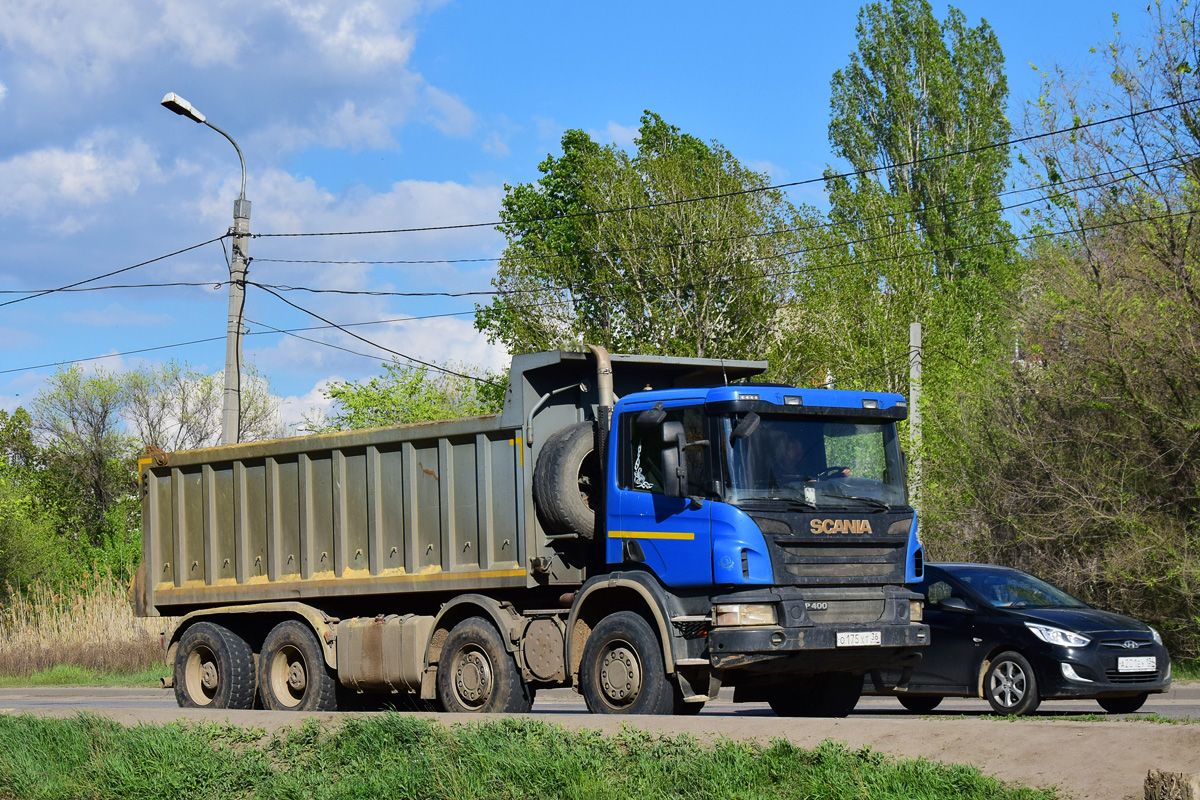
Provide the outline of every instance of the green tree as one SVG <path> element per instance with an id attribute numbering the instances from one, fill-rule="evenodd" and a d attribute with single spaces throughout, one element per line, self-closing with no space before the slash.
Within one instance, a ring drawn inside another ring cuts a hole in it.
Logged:
<path id="1" fill-rule="evenodd" d="M 493 373 L 467 377 L 479 371 L 456 365 L 451 372 L 432 371 L 428 368 L 410 366 L 395 361 L 383 364 L 385 373 L 362 382 L 352 381 L 332 384 L 324 390 L 324 395 L 335 404 L 331 415 L 315 414 L 305 420 L 305 429 L 315 433 L 372 428 L 497 413 L 502 409 L 505 388 L 503 378 Z"/>
<path id="2" fill-rule="evenodd" d="M 998 375 L 996 390 L 966 409 L 977 436 L 962 440 L 970 455 L 956 481 L 972 488 L 971 502 L 959 505 L 956 528 L 967 533 L 959 554 L 972 558 L 990 552 L 1007 562 L 1033 568 L 1085 598 L 1158 624 L 1176 655 L 1200 655 L 1200 383 L 1200 254 L 1200 137 L 1195 10 L 1184 3 L 1149 6 L 1152 35 L 1138 46 L 1125 42 L 1119 31 L 1110 46 L 1098 49 L 1107 83 L 1085 82 L 1061 68 L 1047 72 L 1044 92 L 1029 108 L 1029 133 L 1066 132 L 1037 139 L 1027 160 L 1031 182 L 1058 185 L 1033 220 L 1050 237 L 1030 252 L 1033 268 L 1016 317 L 1021 333 L 1021 360 Z M 1073 125 L 1133 113 L 1137 115 L 1092 128 Z"/>
<path id="3" fill-rule="evenodd" d="M 803 300 L 793 308 L 791 324 L 816 383 L 831 375 L 839 385 L 858 385 L 907 392 L 909 322 L 925 323 L 929 381 L 954 371 L 955 361 L 937 355 L 951 352 L 958 362 L 968 362 L 994 351 L 1006 338 L 1005 314 L 1018 284 L 1017 261 L 999 198 L 1008 168 L 1007 87 L 1000 44 L 985 20 L 970 28 L 963 14 L 951 6 L 945 21 L 937 21 L 927 0 L 894 0 L 865 6 L 858 15 L 858 46 L 846 67 L 833 74 L 829 134 L 832 151 L 849 164 L 849 170 L 828 169 L 829 225 L 805 234 L 810 269 L 803 271 L 795 290 Z"/>
<path id="4" fill-rule="evenodd" d="M 773 339 L 779 307 L 788 294 L 783 276 L 793 267 L 789 254 L 797 241 L 793 232 L 804 216 L 769 186 L 768 178 L 747 168 L 718 142 L 706 143 L 646 111 L 632 152 L 595 143 L 584 131 L 570 130 L 562 138 L 562 156 L 549 156 L 538 166 L 542 176 L 537 183 L 506 187 L 499 229 L 509 240 L 493 284 L 501 293 L 489 305 L 477 307 L 476 327 L 514 353 L 541 350 L 586 341 L 617 351 L 712 357 L 762 356 L 764 343 Z"/>

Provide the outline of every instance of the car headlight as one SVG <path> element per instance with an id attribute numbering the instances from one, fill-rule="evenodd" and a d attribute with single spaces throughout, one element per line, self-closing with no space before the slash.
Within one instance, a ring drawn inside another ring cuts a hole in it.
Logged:
<path id="1" fill-rule="evenodd" d="M 1092 642 L 1090 638 L 1070 631 L 1048 626 L 1025 622 L 1026 627 L 1036 636 L 1046 643 L 1067 647 L 1083 647 Z"/>
<path id="2" fill-rule="evenodd" d="M 722 604 L 714 606 L 715 625 L 719 627 L 730 626 L 748 626 L 771 625 L 777 624 L 777 616 L 775 604 Z"/>
<path id="3" fill-rule="evenodd" d="M 1159 645 L 1163 645 L 1163 641 L 1161 635 L 1157 630 L 1150 626 L 1150 632 L 1154 641 Z"/>

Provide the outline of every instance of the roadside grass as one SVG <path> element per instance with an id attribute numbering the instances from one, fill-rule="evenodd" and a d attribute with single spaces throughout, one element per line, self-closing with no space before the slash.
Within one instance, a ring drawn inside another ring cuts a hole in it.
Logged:
<path id="1" fill-rule="evenodd" d="M 1182 660 L 1172 660 L 1172 675 L 1174 681 L 1196 681 L 1200 680 L 1200 659 Z"/>
<path id="2" fill-rule="evenodd" d="M 159 686 L 161 679 L 171 674 L 171 670 L 165 664 L 135 673 L 98 673 L 92 670 L 72 665 L 57 665 L 48 669 L 37 671 L 27 676 L 0 675 L 0 688 L 24 687 L 85 686 L 128 686 L 149 688 Z"/>
<path id="3" fill-rule="evenodd" d="M 0 797 L 51 800 L 82 797 L 129 798 L 229 797 L 252 798 L 453 798 L 457 800 L 480 798 L 639 798 L 771 798 L 907 800 L 1054 800 L 1056 791 L 1006 785 L 971 766 L 892 758 L 866 748 L 857 751 L 829 740 L 808 751 L 778 739 L 769 745 L 725 740 L 704 745 L 695 737 L 652 734 L 627 728 L 609 737 L 595 731 L 571 731 L 535 720 L 514 718 L 450 727 L 421 718 L 389 713 L 367 719 L 351 718 L 329 730 L 313 719 L 273 734 L 227 725 L 177 723 L 127 727 L 95 716 L 54 719 L 31 716 L 0 717 Z"/>
<path id="4" fill-rule="evenodd" d="M 63 586 L 37 585 L 16 593 L 10 586 L 0 605 L 0 676 L 29 679 L 57 668 L 74 667 L 100 677 L 88 680 L 86 686 L 118 681 L 116 676 L 139 676 L 163 666 L 164 660 L 159 634 L 171 621 L 164 618 L 141 619 L 134 616 L 126 598 L 126 588 L 109 573 L 99 573 Z M 63 680 L 63 672 L 50 680 Z"/>

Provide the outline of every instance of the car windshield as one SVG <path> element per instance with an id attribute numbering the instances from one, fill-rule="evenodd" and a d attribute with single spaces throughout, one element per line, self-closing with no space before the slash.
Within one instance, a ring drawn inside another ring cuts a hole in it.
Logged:
<path id="1" fill-rule="evenodd" d="M 993 608 L 1086 608 L 1086 604 L 1054 586 L 1031 575 L 1013 570 L 962 569 L 953 573 Z"/>
<path id="2" fill-rule="evenodd" d="M 738 505 L 779 502 L 806 507 L 872 510 L 906 505 L 906 496 L 901 458 L 894 422 L 888 420 L 866 419 L 832 419 L 794 415 L 763 416 L 754 432 L 736 439 L 732 434 L 745 415 L 729 415 L 723 419 L 724 491 L 725 501 Z"/>

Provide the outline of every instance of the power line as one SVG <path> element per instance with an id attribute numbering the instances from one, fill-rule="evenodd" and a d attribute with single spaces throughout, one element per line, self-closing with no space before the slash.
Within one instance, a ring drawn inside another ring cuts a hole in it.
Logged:
<path id="1" fill-rule="evenodd" d="M 520 220 L 499 220 L 484 222 L 374 230 L 322 232 L 270 233 L 251 234 L 257 238 L 346 236 L 423 232 L 465 229 L 545 222 L 669 207 L 796 187 L 834 180 L 861 177 L 880 172 L 932 163 L 940 160 L 975 154 L 1062 134 L 1075 132 L 1097 126 L 1131 119 L 1180 107 L 1200 100 L 1190 99 L 1138 111 L 1050 131 L 902 162 L 796 181 L 700 196 L 607 209 L 584 211 L 546 217 L 537 217 Z"/>
<path id="2" fill-rule="evenodd" d="M 53 293 L 66 291 L 75 287 L 135 269 L 185 253 L 224 239 L 225 235 L 218 237 L 154 258 L 136 264 L 82 280 L 53 289 L 44 290 L 34 294 L 0 303 L 0 308 Z"/>
<path id="3" fill-rule="evenodd" d="M 353 332 L 304 307 L 297 305 L 273 290 L 259 285 L 262 289 L 286 304 L 325 323 L 362 342 L 390 353 L 407 361 L 427 367 L 446 374 L 482 383 L 495 385 L 494 381 L 481 378 L 442 367 L 434 363 L 422 360 L 372 341 Z"/>
<path id="4" fill-rule="evenodd" d="M 1068 196 L 1074 191 L 1089 191 L 1152 173 L 1159 166 L 1200 155 L 1200 153 L 1185 153 L 1176 156 L 1096 173 L 1092 175 L 1012 189 L 978 198 L 966 198 L 948 202 L 946 206 L 976 205 L 990 199 L 1061 187 L 1063 191 L 1020 203 L 1004 205 L 972 215 L 955 217 L 959 219 L 988 215 Z M 670 249 L 773 236 L 869 222 L 920 212 L 923 208 L 919 206 L 839 221 L 831 221 L 714 238 L 606 249 L 591 254 L 601 256 L 649 250 Z M 443 264 L 491 262 L 501 261 L 502 257 L 404 260 L 346 260 L 257 258 L 256 262 L 305 264 L 350 265 Z M 488 292 L 429 293 L 372 292 L 379 296 L 434 296 L 455 297 Z M 319 290 L 306 287 L 291 287 L 284 285 L 271 285 L 282 291 L 301 291 L 352 294 L 368 294 L 358 290 Z M 534 261 L 570 260 L 572 256 L 558 253 L 538 254 L 523 253 L 522 258 Z M 1095 180 L 1102 176 L 1120 176 L 1111 181 L 1073 187 L 1068 185 Z"/>
<path id="5" fill-rule="evenodd" d="M 185 287 L 208 287 L 217 290 L 224 286 L 225 282 L 215 281 L 206 282 L 171 282 L 113 285 L 86 287 L 26 290 L 0 290 L 0 294 L 45 294 L 57 292 L 73 293 L 82 292 L 152 288 Z"/>

